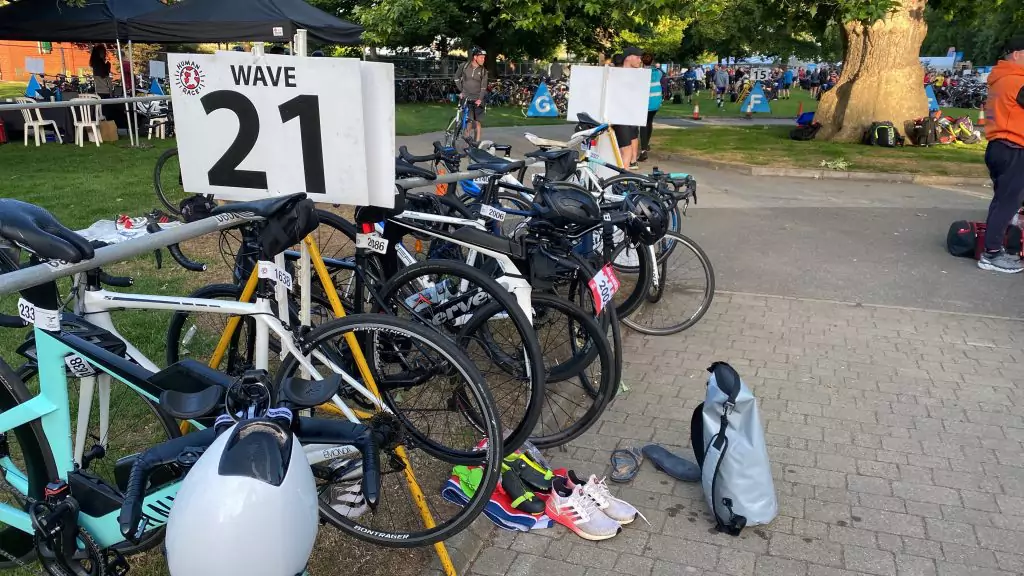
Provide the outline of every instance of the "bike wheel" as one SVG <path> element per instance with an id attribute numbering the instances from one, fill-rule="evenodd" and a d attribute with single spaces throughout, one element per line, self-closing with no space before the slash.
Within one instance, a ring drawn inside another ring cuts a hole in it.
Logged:
<path id="1" fill-rule="evenodd" d="M 537 426 L 529 440 L 541 449 L 563 445 L 580 436 L 596 423 L 613 397 L 617 383 L 615 376 L 615 358 L 604 329 L 592 315 L 569 301 L 554 295 L 535 293 L 533 297 L 534 323 L 542 348 L 549 376 Z M 552 365 L 577 364 L 576 359 L 580 359 L 582 364 L 570 377 L 559 380 L 550 377 Z M 588 357 L 593 358 L 589 363 L 581 360 Z M 564 361 L 566 357 L 574 358 L 571 362 Z"/>
<path id="2" fill-rule="evenodd" d="M 177 148 L 167 149 L 158 159 L 154 171 L 154 188 L 157 198 L 170 213 L 180 217 L 180 202 L 192 194 L 185 192 L 182 182 Z"/>
<path id="3" fill-rule="evenodd" d="M 672 242 L 673 248 L 658 268 L 658 282 L 653 283 L 633 314 L 622 320 L 625 325 L 641 333 L 660 336 L 678 333 L 696 324 L 709 309 L 714 296 L 715 284 L 714 270 L 705 252 L 691 239 L 681 234 L 669 232 L 664 239 Z"/>
<path id="4" fill-rule="evenodd" d="M 385 464 L 379 501 L 375 511 L 359 505 L 358 480 L 331 480 L 331 473 L 349 462 L 341 458 L 314 465 L 320 491 L 321 518 L 353 537 L 380 545 L 394 547 L 418 547 L 444 540 L 461 531 L 480 514 L 487 504 L 500 476 L 501 428 L 494 402 L 479 371 L 454 342 L 410 321 L 382 314 L 354 315 L 319 326 L 304 337 L 303 352 L 311 352 L 315 368 L 323 374 L 330 374 L 333 368 L 318 359 L 326 359 L 362 384 L 362 376 L 343 337 L 349 333 L 360 342 L 370 372 L 378 386 L 385 409 L 362 419 L 372 426 L 386 426 L 391 441 L 382 448 L 381 462 Z M 438 488 L 445 487 L 452 475 L 452 464 L 481 467 L 477 490 L 457 505 L 448 502 Z M 448 401 L 454 390 L 461 389 L 486 428 L 482 432 L 460 412 L 449 409 Z M 278 378 L 299 373 L 300 364 L 294 356 L 287 357 Z M 407 484 L 410 473 L 428 490 L 418 496 Z M 433 527 L 423 526 L 420 504 L 432 515 Z M 322 407 L 316 410 L 317 417 L 333 413 Z M 418 401 L 435 402 L 432 406 L 414 406 Z"/>
<path id="5" fill-rule="evenodd" d="M 0 469 L 4 474 L 0 478 L 23 478 L 24 482 L 17 486 L 5 480 L 0 480 L 0 502 L 22 510 L 27 508 L 27 499 L 44 500 L 46 484 L 57 477 L 55 460 L 39 420 L 35 420 L 0 435 L 6 445 L 7 453 L 0 461 Z M 33 398 L 34 394 L 30 393 L 21 378 L 0 358 L 0 413 L 9 411 Z M 22 563 L 31 563 L 36 556 L 35 535 L 20 530 L 12 526 L 0 524 L 0 550 L 16 558 Z M 2 555 L 0 559 L 0 569 L 17 569 L 20 564 Z"/>
<path id="6" fill-rule="evenodd" d="M 379 290 L 379 299 L 391 313 L 417 321 L 456 341 L 479 368 L 494 399 L 505 432 L 504 443 L 507 454 L 518 449 L 531 433 L 538 419 L 545 386 L 543 358 L 540 345 L 530 321 L 512 294 L 484 272 L 461 262 L 440 260 L 422 262 L 402 269 Z M 453 406 L 462 406 L 461 394 L 457 390 L 452 397 Z M 465 413 L 475 421 L 471 412 Z M 379 303 L 375 311 L 382 310 Z"/>

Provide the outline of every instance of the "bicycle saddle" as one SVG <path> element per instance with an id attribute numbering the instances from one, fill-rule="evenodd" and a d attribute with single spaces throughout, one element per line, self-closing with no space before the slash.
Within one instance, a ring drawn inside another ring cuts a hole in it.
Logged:
<path id="1" fill-rule="evenodd" d="M 251 212 L 261 218 L 268 219 L 278 213 L 291 208 L 298 202 L 306 198 L 306 193 L 298 193 L 289 195 L 245 202 L 237 202 L 220 205 L 211 210 L 211 215 L 216 215 L 228 213 L 245 212 Z"/>
<path id="2" fill-rule="evenodd" d="M 0 199 L 0 237 L 23 247 L 42 258 L 50 260 L 61 260 L 72 264 L 94 257 L 94 250 L 89 241 L 62 225 L 52 214 L 40 207 L 14 199 Z"/>
<path id="3" fill-rule="evenodd" d="M 473 163 L 468 166 L 468 170 L 487 170 L 499 173 L 507 173 L 521 168 L 525 166 L 525 161 L 513 161 L 495 156 L 482 149 L 476 148 L 467 148 L 467 153 L 470 159 Z"/>
<path id="4" fill-rule="evenodd" d="M 540 137 L 527 131 L 524 136 L 528 141 L 537 146 L 543 148 L 566 148 L 570 145 L 567 142 L 552 140 Z M 529 157 L 530 153 L 525 155 Z"/>
<path id="5" fill-rule="evenodd" d="M 430 180 L 436 179 L 436 175 L 431 171 L 414 165 L 407 161 L 402 156 L 395 159 L 395 166 L 396 176 L 400 178 L 407 177 L 418 177 Z M 403 145 L 403 151 L 408 152 Z"/>
<path id="6" fill-rule="evenodd" d="M 596 120 L 588 114 L 583 112 L 577 113 L 577 123 L 576 130 L 577 132 L 595 128 L 601 125 L 602 123 Z"/>
<path id="7" fill-rule="evenodd" d="M 559 150 L 538 150 L 531 152 L 525 154 L 525 157 L 541 159 L 546 161 L 553 160 L 559 160 L 571 155 L 576 155 L 575 151 L 567 149 L 561 149 Z"/>

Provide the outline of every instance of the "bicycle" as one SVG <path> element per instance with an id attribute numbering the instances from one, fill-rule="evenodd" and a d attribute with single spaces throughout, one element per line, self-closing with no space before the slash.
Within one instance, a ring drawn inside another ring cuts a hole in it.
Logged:
<path id="1" fill-rule="evenodd" d="M 72 263 L 38 266 L 0 276 L 0 293 L 30 288 L 57 278 L 87 272 L 92 269 L 155 248 L 238 224 L 238 221 L 272 220 L 275 214 L 297 201 L 296 196 L 234 206 L 240 211 L 232 212 L 225 208 L 212 218 L 169 229 L 161 233 L 97 250 L 94 258 L 83 262 L 80 255 L 69 258 L 65 253 L 56 253 L 50 243 L 37 248 L 41 257 L 62 257 Z M 322 378 L 306 355 L 312 354 L 312 359 L 325 358 L 325 352 L 320 352 L 324 339 L 345 332 L 345 339 L 355 341 L 354 328 L 337 321 L 320 326 L 320 339 L 313 338 L 314 344 L 305 344 L 300 350 L 270 310 L 266 298 L 259 298 L 256 304 L 176 299 L 176 302 L 163 301 L 162 306 L 190 306 L 199 309 L 201 306 L 232 310 L 236 313 L 252 317 L 257 322 L 257 342 L 266 342 L 271 331 L 278 335 L 296 361 L 315 378 Z M 408 351 L 408 342 L 418 342 L 418 346 L 438 350 L 448 345 L 418 327 L 399 322 L 401 320 L 373 317 L 362 332 L 375 331 L 370 341 L 378 345 L 370 347 L 370 362 L 379 370 L 401 357 L 402 350 Z M 465 521 L 475 515 L 475 503 L 460 511 L 447 520 L 431 526 L 429 521 L 426 530 L 391 532 L 367 527 L 351 518 L 347 525 L 334 524 L 359 538 L 388 545 L 410 546 L 436 542 L 457 532 Z M 116 367 L 116 371 L 108 370 L 151 402 L 158 402 L 164 390 L 150 381 L 152 373 L 139 366 L 96 347 L 75 336 L 60 334 L 60 339 L 82 344 L 89 353 L 82 354 L 91 365 L 95 359 Z M 328 387 L 336 391 L 344 379 L 347 385 L 355 387 L 385 413 L 402 415 L 401 410 L 395 411 L 396 400 L 389 397 L 387 387 L 382 405 L 374 383 L 374 374 L 357 348 L 351 348 L 354 362 L 363 376 L 366 387 L 343 374 L 331 377 Z M 218 378 L 217 373 L 195 362 L 183 362 L 158 372 L 157 382 L 169 386 L 176 382 L 186 383 L 196 380 L 198 373 L 202 378 Z M 497 452 L 487 451 L 485 455 L 475 451 L 475 445 L 457 449 L 451 446 L 442 446 L 435 441 L 424 437 L 422 431 L 414 428 L 406 433 L 417 435 L 417 446 L 428 440 L 433 451 L 441 452 L 463 462 L 469 461 L 477 463 L 500 452 L 500 442 L 494 442 Z M 48 353 L 52 333 L 42 332 L 38 327 L 34 332 L 40 368 L 41 384 L 47 394 L 61 394 L 49 382 L 55 379 L 53 367 L 46 367 L 55 357 Z M 311 464 L 337 460 L 343 456 L 351 456 L 355 451 L 324 445 L 303 447 Z M 65 415 L 64 429 L 68 432 L 55 438 L 64 438 L 68 445 L 60 447 L 62 456 L 59 461 L 70 471 L 75 463 L 71 455 L 75 451 L 70 441 L 69 414 Z M 465 363 L 469 368 L 457 369 L 452 374 L 476 378 L 472 363 L 460 352 L 457 355 L 441 354 L 441 357 Z M 469 383 L 472 390 L 482 390 L 483 397 L 473 393 L 468 395 L 478 401 L 491 402 L 479 378 Z M 486 437 L 496 438 L 499 430 L 497 421 L 484 421 Z M 57 301 L 52 296 L 38 310 L 58 310 Z M 47 422 L 60 421 L 62 411 L 59 406 L 52 409 L 56 416 L 44 416 Z M 48 229 L 61 229 L 54 219 L 44 212 Z M 38 414 L 26 414 L 26 419 L 6 429 L 6 431 L 32 421 Z M 66 405 L 66 385 L 62 381 L 59 387 L 63 394 L 55 397 Z M 32 398 L 18 389 L 20 396 L 13 395 L 20 404 Z M 335 395 L 332 401 L 351 414 L 354 413 Z M 407 475 L 412 471 L 408 467 L 408 459 L 398 453 Z M 478 407 L 482 413 L 493 413 L 493 405 Z M 261 363 L 266 364 L 266 352 L 255 354 Z M 334 362 L 326 362 L 335 372 L 340 372 Z M 190 420 L 194 426 L 202 427 L 204 424 L 199 420 Z M 390 353 L 378 346 L 391 343 Z M 395 343 L 407 342 L 404 348 L 394 348 Z M 6 215 L 15 201 L 7 201 Z M 13 269 L 15 261 L 7 261 L 7 269 Z M 140 298 L 155 303 L 159 297 Z M 125 306 L 131 306 L 132 298 L 125 298 Z M 191 393 L 193 390 L 176 390 L 183 393 Z M 372 335 L 364 334 L 364 343 Z M 266 294 L 265 289 L 260 289 L 261 294 Z M 401 445 L 394 450 L 401 451 Z M 258 348 L 267 350 L 265 345 Z M 63 356 L 56 357 L 59 362 Z"/>

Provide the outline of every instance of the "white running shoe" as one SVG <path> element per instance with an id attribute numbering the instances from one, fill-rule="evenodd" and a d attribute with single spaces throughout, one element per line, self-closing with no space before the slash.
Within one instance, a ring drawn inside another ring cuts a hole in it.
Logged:
<path id="1" fill-rule="evenodd" d="M 583 492 L 583 486 L 577 484 L 574 489 L 568 487 L 565 479 L 556 475 L 553 480 L 551 495 L 546 504 L 546 513 L 553 520 L 565 526 L 582 538 L 594 541 L 609 539 L 617 535 L 621 530 L 621 525 L 599 509 L 595 500 Z"/>
<path id="2" fill-rule="evenodd" d="M 590 475 L 588 480 L 584 481 L 577 476 L 571 469 L 568 473 L 568 486 L 576 487 L 580 485 L 584 494 L 593 500 L 601 511 L 621 525 L 625 525 L 634 521 L 638 515 L 642 516 L 637 508 L 627 502 L 612 495 L 604 480 L 598 480 L 595 474 Z"/>

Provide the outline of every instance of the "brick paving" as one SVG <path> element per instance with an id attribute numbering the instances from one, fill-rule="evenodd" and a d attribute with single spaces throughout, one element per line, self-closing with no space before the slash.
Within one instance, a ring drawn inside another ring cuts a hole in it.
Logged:
<path id="1" fill-rule="evenodd" d="M 645 463 L 633 483 L 612 489 L 640 508 L 651 524 L 638 520 L 613 539 L 597 543 L 582 540 L 562 527 L 528 533 L 496 532 L 473 564 L 471 573 L 483 576 L 725 575 L 838 576 L 865 574 L 884 576 L 1010 575 L 1024 573 L 1024 394 L 1018 385 L 1024 382 L 1024 321 L 808 300 L 719 293 L 704 321 L 684 334 L 662 338 L 626 334 L 624 380 L 630 390 L 615 400 L 598 426 L 570 445 L 549 454 L 555 464 L 595 473 L 607 472 L 609 452 L 616 447 L 656 442 L 690 458 L 688 419 L 703 396 L 707 367 L 715 360 L 730 361 L 759 398 L 780 506 L 778 518 L 771 525 L 747 528 L 738 539 L 714 531 L 699 485 L 676 482 Z"/>

